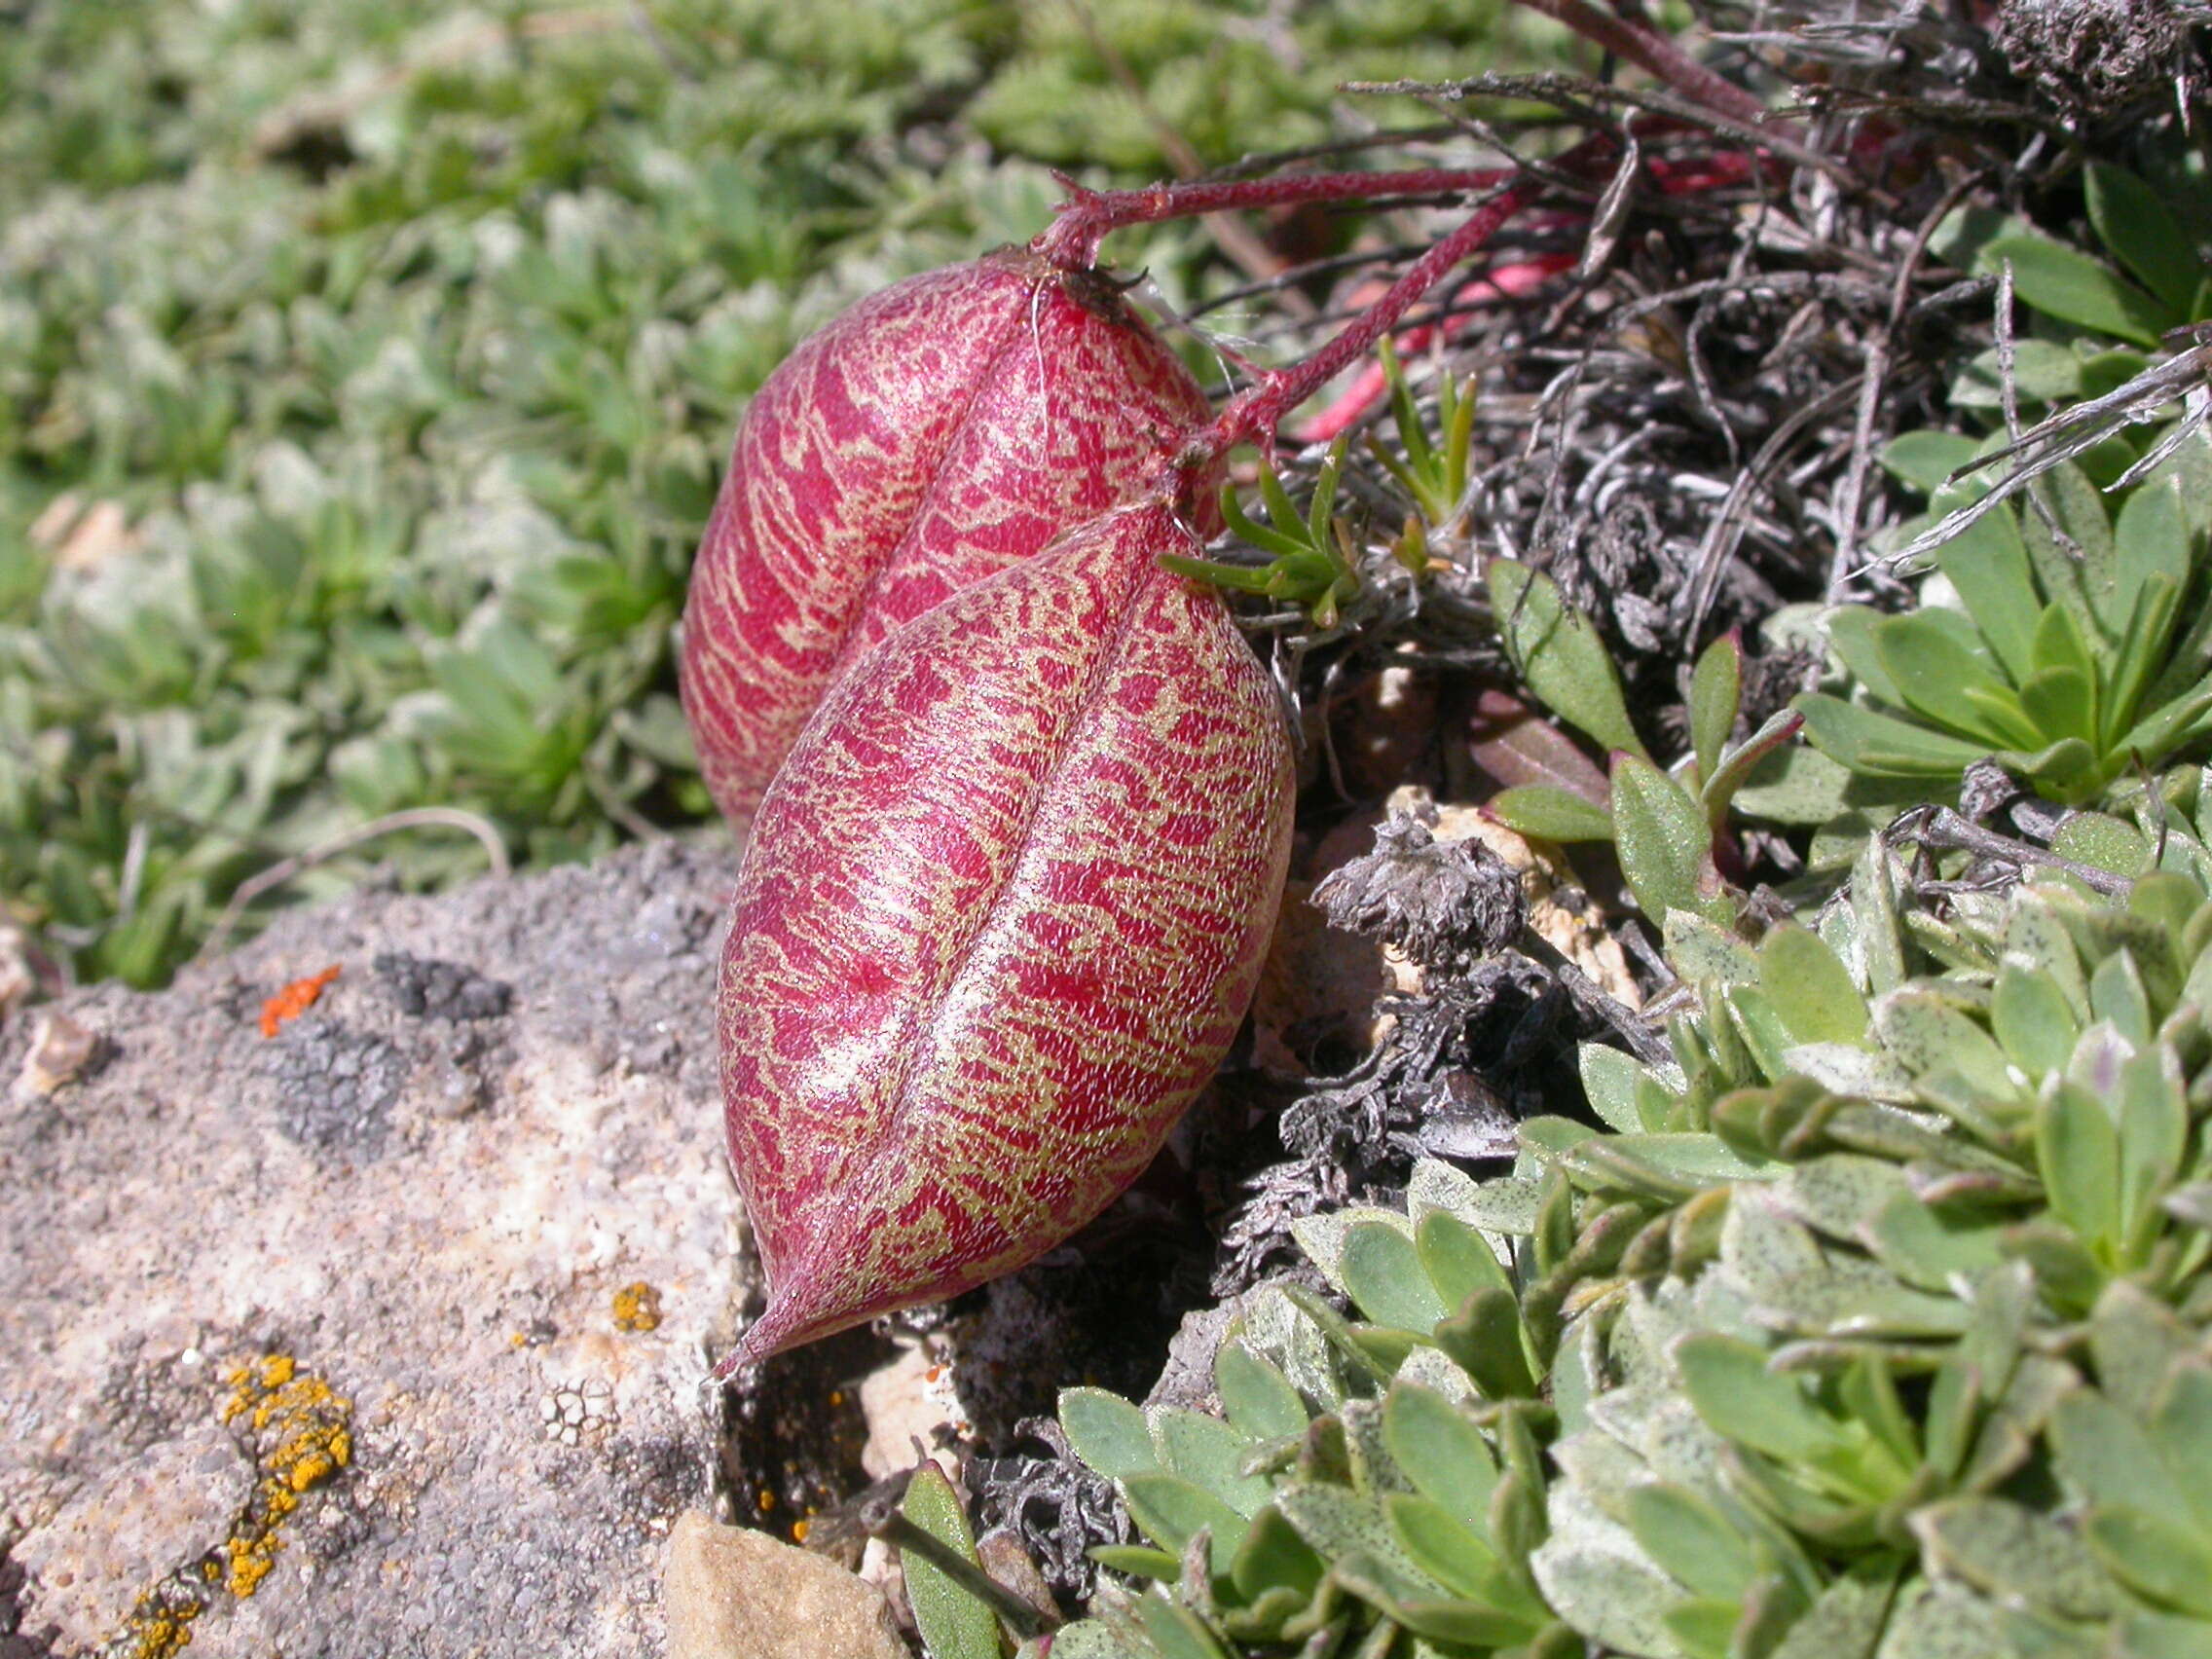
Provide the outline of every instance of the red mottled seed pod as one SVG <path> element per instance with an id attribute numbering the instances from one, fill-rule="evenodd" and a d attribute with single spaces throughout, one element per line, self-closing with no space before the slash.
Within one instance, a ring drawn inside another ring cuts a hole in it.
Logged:
<path id="1" fill-rule="evenodd" d="M 1025 249 L 1003 249 L 977 262 L 914 276 L 862 302 L 805 341 L 766 381 L 740 424 L 728 473 L 695 563 L 684 618 L 681 688 L 707 785 L 724 815 L 744 825 L 822 693 L 847 661 L 949 595 L 1038 551 L 1057 534 L 1135 493 L 1159 459 L 1210 414 L 1203 390 L 1102 274 L 1062 270 Z"/>
<path id="2" fill-rule="evenodd" d="M 1217 597 L 1160 571 L 1157 555 L 1198 548 L 1165 503 L 1148 498 L 1080 526 L 1043 553 L 953 597 L 854 662 L 824 700 L 763 801 L 737 892 L 718 999 L 729 1147 L 770 1285 L 770 1305 L 724 1370 L 904 1306 L 953 1295 L 1025 1263 L 1091 1219 L 1139 1173 L 1218 1064 L 1249 1004 L 1284 880 L 1292 820 L 1293 761 L 1274 689 Z"/>

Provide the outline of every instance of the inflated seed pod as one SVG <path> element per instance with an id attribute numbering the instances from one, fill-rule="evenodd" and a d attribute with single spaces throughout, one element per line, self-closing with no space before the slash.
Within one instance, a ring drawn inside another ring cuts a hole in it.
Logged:
<path id="1" fill-rule="evenodd" d="M 1021 1265 L 1070 1235 L 1134 1179 L 1220 1061 L 1249 1004 L 1281 893 L 1292 823 L 1293 760 L 1275 691 L 1216 596 L 1159 570 L 1158 553 L 1198 549 L 1168 507 L 1148 499 L 1114 510 L 936 608 L 856 660 L 824 700 L 763 801 L 738 887 L 717 1001 L 729 1147 L 769 1283 L 770 1303 L 725 1369 L 903 1307 L 958 1293 Z"/>
<path id="2" fill-rule="evenodd" d="M 684 620 L 680 685 L 707 785 L 723 813 L 742 827 L 826 687 L 847 660 L 957 590 L 1035 553 L 1058 534 L 1130 495 L 1209 407 L 1201 388 L 1102 274 L 1064 271 L 1024 250 L 1008 248 L 969 264 L 918 276 L 869 297 L 810 337 L 766 380 L 739 426 L 728 472 L 693 569 Z"/>

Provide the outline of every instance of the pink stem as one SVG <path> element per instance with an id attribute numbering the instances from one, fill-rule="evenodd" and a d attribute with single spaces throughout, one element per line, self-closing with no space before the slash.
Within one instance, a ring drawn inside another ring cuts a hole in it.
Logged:
<path id="1" fill-rule="evenodd" d="M 1492 189 L 1515 176 L 1513 167 L 1435 168 L 1306 174 L 1157 186 L 1142 190 L 1096 192 L 1075 187 L 1052 227 L 1031 242 L 1031 250 L 1064 270 L 1090 269 L 1104 235 L 1124 226 L 1235 210 L 1297 203 L 1473 191 Z"/>
<path id="2" fill-rule="evenodd" d="M 1564 24 L 1604 50 L 1641 67 L 1665 85 L 1712 110 L 1746 125 L 1756 126 L 1765 120 L 1768 113 L 1762 100 L 1687 56 L 1664 35 L 1641 23 L 1610 16 L 1584 0 L 1520 0 L 1524 4 Z"/>
<path id="3" fill-rule="evenodd" d="M 1522 185 L 1506 190 L 1484 204 L 1457 229 L 1429 248 L 1365 313 L 1309 358 L 1291 368 L 1264 375 L 1258 384 L 1231 399 L 1213 424 L 1193 437 L 1178 459 L 1188 477 L 1252 437 L 1272 446 L 1274 427 L 1285 415 L 1365 352 L 1399 320 L 1418 299 L 1538 197 L 1535 186 Z"/>

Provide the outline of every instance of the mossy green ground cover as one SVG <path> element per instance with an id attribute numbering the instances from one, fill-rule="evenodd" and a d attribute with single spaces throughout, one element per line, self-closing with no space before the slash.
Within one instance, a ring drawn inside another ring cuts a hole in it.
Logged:
<path id="1" fill-rule="evenodd" d="M 791 345 L 863 292 L 1041 229 L 1055 195 L 1047 165 L 1123 183 L 1165 175 L 1164 126 L 1209 165 L 1327 135 L 1337 82 L 1527 64 L 1563 51 L 1546 24 L 1452 0 L 1375 0 L 1292 10 L 1246 0 L 615 0 L 600 6 L 342 5 L 335 0 L 26 0 L 0 30 L 0 898 L 87 976 L 158 982 L 200 944 L 240 879 L 389 813 L 437 804 L 481 814 L 525 864 L 585 856 L 628 835 L 707 816 L 675 701 L 669 632 L 736 416 Z M 313 897 L 385 863 L 407 884 L 437 885 L 484 867 L 478 842 L 447 828 L 385 835 L 304 871 L 279 897 Z M 1114 249 L 1181 297 L 1223 280 L 1189 229 Z M 1369 120 L 1422 121 L 1419 105 L 1367 99 Z"/>

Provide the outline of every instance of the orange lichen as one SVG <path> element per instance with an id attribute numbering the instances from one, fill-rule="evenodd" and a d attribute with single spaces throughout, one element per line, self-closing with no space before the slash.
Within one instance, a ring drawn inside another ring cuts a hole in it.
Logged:
<path id="1" fill-rule="evenodd" d="M 166 1587 L 140 1597 L 126 1624 L 125 1649 L 132 1659 L 171 1659 L 193 1641 L 192 1624 L 205 1608 L 203 1604 Z"/>
<path id="2" fill-rule="evenodd" d="M 659 1291 L 645 1281 L 636 1281 L 615 1292 L 612 1302 L 613 1322 L 619 1331 L 641 1333 L 655 1330 L 662 1319 Z"/>
<path id="3" fill-rule="evenodd" d="M 290 1355 L 270 1354 L 233 1371 L 227 1379 L 233 1390 L 220 1411 L 225 1422 L 243 1422 L 254 1438 L 259 1480 L 247 1510 L 219 1551 L 225 1585 L 240 1598 L 252 1595 L 272 1568 L 283 1542 L 277 1529 L 299 1506 L 303 1495 L 350 1464 L 352 1448 L 350 1423 L 350 1403 L 316 1377 L 300 1373 Z"/>
<path id="4" fill-rule="evenodd" d="M 276 1038 L 282 1024 L 302 1014 L 317 1001 L 325 987 L 341 975 L 341 966 L 334 965 L 319 973 L 288 983 L 264 1002 L 258 1024 L 264 1038 Z"/>

